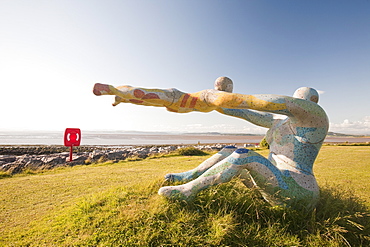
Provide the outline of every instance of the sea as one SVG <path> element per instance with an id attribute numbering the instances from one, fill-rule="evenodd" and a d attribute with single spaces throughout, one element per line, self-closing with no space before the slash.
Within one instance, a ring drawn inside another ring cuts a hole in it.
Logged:
<path id="1" fill-rule="evenodd" d="M 81 145 L 107 145 L 120 146 L 153 145 L 162 145 L 215 144 L 221 143 L 224 144 L 257 144 L 263 139 L 264 135 L 242 134 L 205 133 L 180 133 L 158 132 L 123 131 L 87 131 L 81 130 Z M 64 145 L 64 130 L 60 131 L 0 131 L 0 145 Z M 342 143 L 346 142 L 353 143 L 359 143 L 370 142 L 370 137 L 334 136 L 328 136 L 325 141 L 328 143 Z"/>
<path id="2" fill-rule="evenodd" d="M 259 143 L 264 136 L 258 135 L 237 135 L 229 134 L 207 133 L 178 133 L 156 132 L 124 131 L 87 131 L 81 130 L 81 145 L 117 145 L 121 146 L 140 145 L 163 145 L 200 144 L 223 143 L 233 144 L 234 143 Z M 0 145 L 64 145 L 64 130 L 60 131 L 0 131 Z"/>

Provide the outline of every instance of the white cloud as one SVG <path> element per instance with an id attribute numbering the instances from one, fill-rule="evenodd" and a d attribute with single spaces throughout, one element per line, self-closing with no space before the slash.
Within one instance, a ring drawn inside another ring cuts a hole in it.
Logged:
<path id="1" fill-rule="evenodd" d="M 366 116 L 361 120 L 363 121 L 351 121 L 347 119 L 345 119 L 342 123 L 336 124 L 338 123 L 330 123 L 330 131 L 342 133 L 351 134 L 370 134 L 370 116 Z"/>
<path id="2" fill-rule="evenodd" d="M 321 95 L 325 93 L 325 91 L 319 90 L 317 90 L 318 94 Z"/>

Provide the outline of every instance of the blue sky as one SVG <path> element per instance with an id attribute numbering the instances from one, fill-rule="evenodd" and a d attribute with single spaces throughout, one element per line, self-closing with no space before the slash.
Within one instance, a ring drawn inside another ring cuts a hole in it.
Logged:
<path id="1" fill-rule="evenodd" d="M 123 130 L 203 132 L 213 131 L 226 132 L 263 133 L 264 130 L 242 120 L 222 115 L 216 112 L 179 114 L 167 112 L 166 109 L 123 104 L 112 108 L 113 96 L 97 97 L 92 94 L 93 83 L 100 82 L 116 85 L 129 85 L 152 88 L 176 88 L 185 92 L 194 92 L 213 87 L 214 80 L 220 76 L 229 76 L 234 82 L 234 92 L 249 94 L 271 93 L 291 96 L 297 87 L 306 86 L 312 87 L 322 92 L 319 103 L 327 112 L 331 121 L 330 130 L 343 133 L 370 134 L 370 0 L 343 1 L 339 0 L 325 1 L 312 0 L 302 1 L 289 0 L 279 1 L 271 0 L 219 1 L 215 0 L 121 1 L 104 0 L 98 1 L 40 1 L 0 0 L 0 78 L 2 93 L 0 99 L 1 119 L 0 130 L 63 130 L 68 127 L 77 127 L 83 130 Z"/>

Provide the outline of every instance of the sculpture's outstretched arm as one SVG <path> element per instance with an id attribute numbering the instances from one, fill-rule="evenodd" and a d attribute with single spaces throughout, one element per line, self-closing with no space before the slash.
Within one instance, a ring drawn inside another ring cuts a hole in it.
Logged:
<path id="1" fill-rule="evenodd" d="M 237 109 L 250 109 L 260 111 L 273 113 L 287 115 L 291 115 L 289 110 L 286 104 L 286 99 L 292 97 L 276 95 L 269 94 L 251 95 L 242 94 L 234 93 L 230 93 L 219 91 L 211 90 L 207 90 L 207 97 L 205 97 L 208 104 L 212 107 L 222 108 Z"/>
<path id="2" fill-rule="evenodd" d="M 327 117 L 322 108 L 315 103 L 310 101 L 286 96 L 268 94 L 250 95 L 231 93 L 215 90 L 205 90 L 194 93 L 185 93 L 175 89 L 149 89 L 127 86 L 123 86 L 116 88 L 110 85 L 100 84 L 95 84 L 94 89 L 94 94 L 99 95 L 115 95 L 122 99 L 121 102 L 126 102 L 145 105 L 165 107 L 170 111 L 175 112 L 182 113 L 194 111 L 207 112 L 214 110 L 220 110 L 221 108 L 236 109 L 249 109 L 266 112 L 285 115 L 290 117 L 294 121 L 305 121 L 307 114 L 314 118 L 318 118 Z"/>
<path id="3" fill-rule="evenodd" d="M 199 92 L 190 94 L 182 92 L 176 89 L 149 89 L 136 87 L 126 86 L 121 86 L 116 88 L 113 86 L 104 84 L 96 83 L 93 90 L 94 94 L 98 96 L 103 95 L 116 95 L 115 101 L 113 104 L 114 106 L 120 103 L 131 103 L 141 105 L 163 107 L 172 112 L 184 113 L 194 111 L 208 112 L 217 108 L 215 107 L 210 107 L 203 98 L 204 91 Z"/>
<path id="4" fill-rule="evenodd" d="M 224 108 L 233 109 L 250 109 L 258 111 L 266 112 L 288 116 L 293 124 L 303 127 L 328 127 L 328 119 L 324 110 L 316 103 L 312 101 L 294 97 L 269 94 L 248 95 L 210 90 L 205 90 L 209 93 L 204 97 L 207 103 L 211 108 L 216 107 L 216 109 Z M 310 121 L 306 120 L 310 119 Z"/>
<path id="5" fill-rule="evenodd" d="M 270 113 L 265 112 L 261 112 L 245 109 L 234 109 L 224 108 L 220 108 L 216 110 L 223 114 L 243 119 L 252 123 L 259 126 L 268 128 L 272 127 L 272 125 L 275 119 L 275 115 Z"/>

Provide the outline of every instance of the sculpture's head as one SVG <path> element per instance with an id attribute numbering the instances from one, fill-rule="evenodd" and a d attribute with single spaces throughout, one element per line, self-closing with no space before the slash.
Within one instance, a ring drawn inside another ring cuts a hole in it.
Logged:
<path id="1" fill-rule="evenodd" d="M 293 95 L 294 98 L 298 98 L 308 100 L 313 102 L 318 103 L 319 98 L 319 94 L 318 93 L 315 89 L 307 87 L 301 87 L 296 90 Z"/>
<path id="2" fill-rule="evenodd" d="M 231 93 L 233 90 L 233 83 L 231 79 L 227 77 L 220 77 L 218 78 L 217 78 L 214 84 L 214 89 L 216 90 L 223 91 Z"/>

